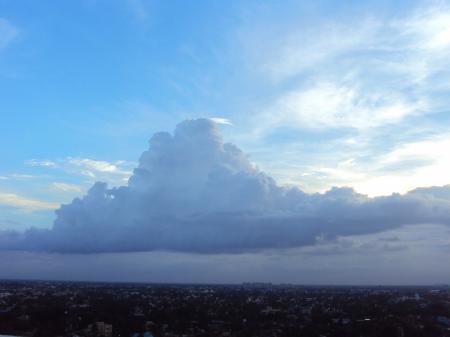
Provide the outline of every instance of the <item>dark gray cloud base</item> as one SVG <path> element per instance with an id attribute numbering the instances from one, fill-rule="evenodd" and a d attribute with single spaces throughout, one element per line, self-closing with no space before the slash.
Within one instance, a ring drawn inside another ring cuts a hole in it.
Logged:
<path id="1" fill-rule="evenodd" d="M 416 189 L 404 195 L 396 194 L 385 197 L 370 198 L 349 188 L 334 188 L 323 194 L 307 194 L 298 189 L 278 186 L 272 178 L 257 169 L 243 152 L 233 144 L 223 142 L 214 123 L 207 119 L 185 121 L 179 124 L 173 134 L 165 132 L 157 133 L 151 138 L 149 149 L 143 153 L 127 186 L 109 189 L 105 183 L 96 182 L 84 197 L 75 199 L 69 204 L 61 206 L 56 212 L 57 217 L 52 228 L 46 230 L 32 228 L 24 232 L 0 232 L 0 250 L 25 250 L 76 253 L 151 251 L 159 250 L 204 253 L 235 253 L 267 249 L 296 247 L 313 244 L 319 239 L 379 232 L 405 225 L 430 223 L 450 225 L 450 186 L 423 188 Z"/>

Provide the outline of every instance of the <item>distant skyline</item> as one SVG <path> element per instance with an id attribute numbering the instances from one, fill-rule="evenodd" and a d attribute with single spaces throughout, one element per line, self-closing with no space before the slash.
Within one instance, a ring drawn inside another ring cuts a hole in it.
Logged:
<path id="1" fill-rule="evenodd" d="M 0 278 L 14 278 L 174 282 L 235 282 L 255 281 L 312 284 L 423 284 L 450 283 L 450 271 L 447 267 L 450 250 L 450 186 L 450 152 L 450 1 L 370 1 L 358 2 L 314 1 L 198 1 L 88 0 L 73 2 L 2 0 L 0 4 L 0 256 Z M 113 196 L 127 201 L 103 207 L 102 220 L 96 216 L 97 200 L 87 198 L 80 207 L 71 200 L 85 196 L 94 184 L 101 195 L 119 187 Z M 142 163 L 146 151 L 156 158 L 169 160 L 169 164 Z M 132 173 L 140 161 L 154 176 Z M 308 196 L 285 194 L 287 190 L 304 191 Z M 26 237 L 16 236 L 32 227 L 37 230 Z M 184 133 L 179 141 L 167 140 L 177 132 Z M 75 223 L 84 225 L 83 230 L 71 228 Z M 202 147 L 220 143 L 208 152 Z M 230 169 L 230 176 L 216 167 Z M 202 228 L 202 223 L 217 224 Z"/>

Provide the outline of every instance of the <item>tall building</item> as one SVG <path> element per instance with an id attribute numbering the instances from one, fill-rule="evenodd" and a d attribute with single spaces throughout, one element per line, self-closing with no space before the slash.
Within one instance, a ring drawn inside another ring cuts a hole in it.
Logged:
<path id="1" fill-rule="evenodd" d="M 96 331 L 97 335 L 100 336 L 104 336 L 105 334 L 105 323 L 103 322 L 97 322 L 95 323 Z"/>
<path id="2" fill-rule="evenodd" d="M 97 336 L 106 337 L 112 337 L 112 324 L 108 324 L 103 322 L 96 322 L 95 325 Z"/>
<path id="3" fill-rule="evenodd" d="M 104 336 L 107 337 L 112 337 L 112 324 L 105 324 L 104 327 Z"/>

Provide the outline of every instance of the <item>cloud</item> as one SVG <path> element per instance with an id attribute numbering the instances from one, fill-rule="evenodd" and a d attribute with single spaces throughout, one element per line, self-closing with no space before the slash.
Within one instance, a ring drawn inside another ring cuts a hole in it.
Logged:
<path id="1" fill-rule="evenodd" d="M 34 159 L 26 160 L 25 164 L 29 166 L 50 169 L 59 169 L 65 171 L 66 173 L 79 175 L 93 179 L 91 180 L 100 179 L 115 185 L 119 184 L 123 184 L 123 182 L 128 180 L 132 173 L 130 167 L 134 164 L 123 160 L 119 160 L 112 162 L 90 158 L 70 157 L 65 157 L 67 158 L 54 160 L 42 159 Z"/>
<path id="2" fill-rule="evenodd" d="M 396 194 L 385 197 L 370 198 L 349 188 L 334 188 L 323 194 L 307 194 L 296 188 L 281 187 L 270 177 L 258 169 L 239 148 L 232 144 L 223 142 L 215 123 L 207 119 L 184 121 L 178 125 L 173 135 L 166 132 L 157 133 L 151 138 L 149 149 L 141 154 L 138 166 L 129 180 L 128 185 L 109 189 L 105 183 L 96 182 L 84 197 L 75 199 L 69 204 L 61 206 L 56 212 L 57 217 L 52 228 L 44 230 L 32 228 L 25 232 L 3 232 L 0 236 L 0 247 L 4 250 L 33 250 L 72 253 L 82 253 L 165 250 L 204 253 L 236 253 L 269 249 L 297 247 L 314 244 L 324 238 L 331 239 L 341 236 L 356 235 L 380 232 L 405 225 L 428 223 L 450 225 L 450 186 L 416 189 L 404 195 Z"/>
<path id="3" fill-rule="evenodd" d="M 277 48 L 268 53 L 271 57 L 262 64 L 262 70 L 267 71 L 272 80 L 279 81 L 287 80 L 300 73 L 308 72 L 317 67 L 321 67 L 331 60 L 339 58 L 348 58 L 352 51 L 370 48 L 373 40 L 376 36 L 380 28 L 381 23 L 372 19 L 364 19 L 357 23 L 359 29 L 355 29 L 351 25 L 334 22 L 330 22 L 319 25 L 314 25 L 313 28 L 301 26 L 297 22 L 294 27 L 288 27 L 289 31 L 277 41 Z M 271 48 L 274 46 L 266 45 L 265 48 Z"/>
<path id="4" fill-rule="evenodd" d="M 392 123 L 397 123 L 408 115 L 417 114 L 424 110 L 426 104 L 422 102 L 411 102 L 397 94 L 389 93 L 367 93 L 354 86 L 340 85 L 333 83 L 323 82 L 305 89 L 294 90 L 280 97 L 270 110 L 268 123 L 273 127 L 283 125 L 288 122 L 306 128 L 331 128 L 350 127 L 360 129 L 375 127 Z"/>
<path id="5" fill-rule="evenodd" d="M 28 174 L 18 173 L 14 173 L 8 176 L 12 179 L 33 179 L 39 177 L 37 176 Z"/>
<path id="6" fill-rule="evenodd" d="M 414 42 L 412 47 L 434 52 L 439 51 L 450 51 L 450 5 L 443 3 L 418 11 L 413 15 L 402 22 L 399 22 L 395 25 L 407 36 Z"/>
<path id="7" fill-rule="evenodd" d="M 4 205 L 20 209 L 26 211 L 33 211 L 54 209 L 58 208 L 58 204 L 45 201 L 31 199 L 23 197 L 13 193 L 0 193 L 0 205 Z"/>
<path id="8" fill-rule="evenodd" d="M 260 107 L 251 117 L 250 124 L 255 117 L 259 120 L 254 136 L 259 138 L 270 135 L 275 128 L 287 127 L 301 129 L 337 129 L 348 128 L 364 132 L 371 128 L 387 128 L 421 118 L 426 119 L 448 110 L 449 69 L 450 63 L 450 5 L 447 1 L 411 7 L 404 11 L 392 13 L 378 12 L 377 6 L 370 6 L 370 11 L 358 11 L 356 16 L 349 12 L 344 18 L 336 14 L 331 18 L 320 12 L 316 13 L 320 19 L 313 22 L 304 17 L 301 10 L 293 11 L 300 13 L 286 16 L 286 12 L 277 15 L 277 7 L 270 7 L 271 15 L 264 11 L 256 16 L 249 10 L 236 34 L 236 40 L 240 42 L 238 50 L 248 67 L 249 75 L 257 76 L 262 92 L 270 92 L 261 99 Z"/>
<path id="9" fill-rule="evenodd" d="M 448 114 L 450 81 L 450 48 L 449 31 L 450 3 L 446 1 L 417 3 L 400 10 L 368 4 L 349 12 L 346 5 L 338 6 L 331 16 L 327 16 L 328 8 L 319 5 L 294 11 L 292 6 L 251 6 L 234 35 L 239 43 L 239 50 L 249 78 L 256 78 L 259 92 L 265 93 L 252 101 L 253 112 L 239 117 L 228 115 L 248 128 L 238 141 L 250 151 L 261 166 L 280 182 L 294 184 L 309 192 L 323 192 L 334 186 L 352 186 L 356 191 L 372 196 L 387 195 L 393 192 L 405 193 L 415 187 L 449 184 L 447 152 L 444 144 L 449 132 Z M 416 142 L 430 143 L 428 152 L 400 160 L 385 162 L 385 155 Z M 354 158 L 354 165 L 342 165 L 349 158 Z M 254 16 L 254 7 L 261 12 Z"/>
<path id="10" fill-rule="evenodd" d="M 102 160 L 96 160 L 88 158 L 77 158 L 67 157 L 62 164 L 63 169 L 68 173 L 80 174 L 93 180 L 101 179 L 115 185 L 120 185 L 127 181 L 133 172 L 130 169 L 130 163 L 122 160 L 119 160 L 114 162 L 110 162 Z"/>
<path id="11" fill-rule="evenodd" d="M 318 164 L 307 167 L 294 183 L 313 186 L 315 190 L 325 191 L 328 185 L 346 186 L 350 185 L 359 192 L 373 196 L 388 195 L 394 192 L 405 193 L 410 190 L 419 187 L 440 185 L 450 183 L 448 172 L 450 172 L 450 155 L 447 150 L 450 146 L 450 133 L 430 136 L 426 138 L 413 140 L 392 147 L 389 151 L 385 148 L 378 154 L 373 154 L 369 156 L 362 151 L 355 151 L 349 159 L 341 161 L 334 165 Z"/>
<path id="12" fill-rule="evenodd" d="M 232 125 L 231 121 L 228 119 L 227 118 L 213 117 L 214 118 L 209 118 L 209 120 L 217 124 Z"/>
<path id="13" fill-rule="evenodd" d="M 58 166 L 55 162 L 48 160 L 43 160 L 31 159 L 25 161 L 25 164 L 34 167 L 47 167 L 51 168 L 58 167 Z"/>
<path id="14" fill-rule="evenodd" d="M 3 18 L 0 18 L 0 49 L 2 49 L 6 47 L 16 38 L 19 33 L 18 29 L 14 26 L 7 20 Z"/>
<path id="15" fill-rule="evenodd" d="M 118 166 L 124 163 L 123 161 L 119 161 L 112 163 L 105 161 L 95 160 L 87 158 L 74 158 L 68 157 L 67 160 L 68 163 L 78 167 L 85 168 L 89 172 L 93 173 L 90 175 L 94 175 L 93 171 L 94 172 L 105 173 L 113 173 L 117 174 L 130 175 L 131 172 L 123 170 Z"/>
<path id="16" fill-rule="evenodd" d="M 27 180 L 36 179 L 41 177 L 43 176 L 27 174 L 23 173 L 12 173 L 2 176 L 0 176 L 0 180 Z"/>
<path id="17" fill-rule="evenodd" d="M 65 192 L 76 192 L 80 193 L 82 190 L 79 186 L 72 184 L 56 182 L 55 182 L 51 185 L 53 189 Z"/>

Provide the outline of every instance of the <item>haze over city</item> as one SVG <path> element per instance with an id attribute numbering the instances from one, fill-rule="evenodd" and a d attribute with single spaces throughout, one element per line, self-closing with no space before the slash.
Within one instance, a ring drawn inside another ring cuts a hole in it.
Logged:
<path id="1" fill-rule="evenodd" d="M 350 2 L 322 1 L 115 1 L 41 2 L 0 0 L 0 279 L 27 279 L 191 283 L 220 283 L 263 282 L 326 285 L 433 285 L 450 283 L 450 94 L 450 1 L 372 1 Z"/>

